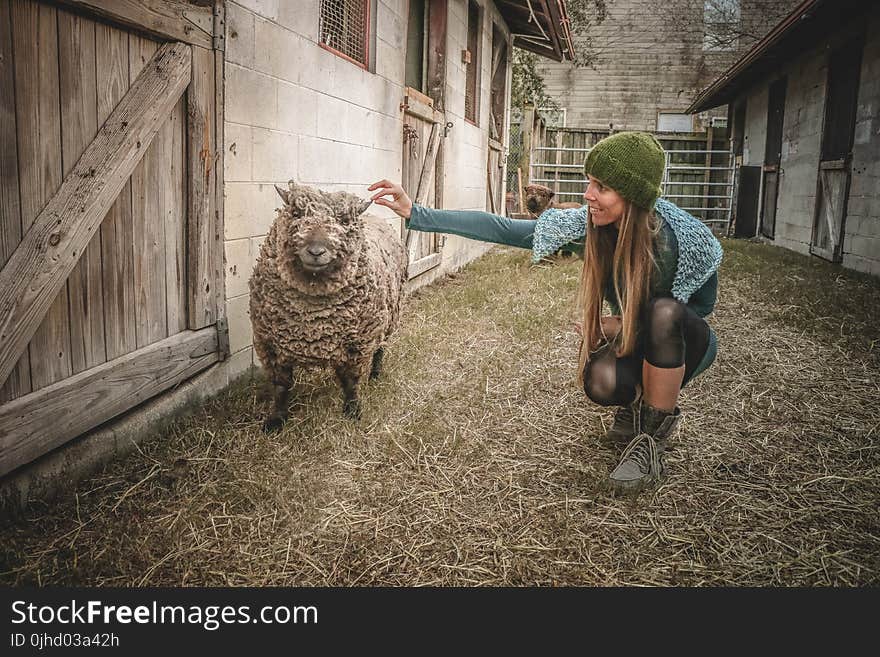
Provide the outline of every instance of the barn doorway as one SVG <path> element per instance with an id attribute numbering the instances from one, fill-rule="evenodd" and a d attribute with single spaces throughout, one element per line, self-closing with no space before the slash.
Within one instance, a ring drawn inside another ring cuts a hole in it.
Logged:
<path id="1" fill-rule="evenodd" d="M 851 164 L 863 44 L 863 39 L 856 39 L 833 51 L 829 61 L 826 99 L 821 151 L 818 174 L 816 210 L 810 252 L 833 262 L 840 262 L 842 258 L 842 245 L 851 171 Z"/>
<path id="2" fill-rule="evenodd" d="M 446 75 L 446 42 L 447 0 L 412 0 L 409 4 L 406 63 L 406 85 L 401 105 L 403 112 L 402 153 L 402 186 L 415 203 L 428 207 L 442 207 L 443 191 L 443 144 L 447 129 L 443 106 Z M 401 233 L 405 240 L 409 255 L 408 277 L 412 279 L 440 265 L 443 237 L 438 234 L 406 231 L 401 220 Z"/>

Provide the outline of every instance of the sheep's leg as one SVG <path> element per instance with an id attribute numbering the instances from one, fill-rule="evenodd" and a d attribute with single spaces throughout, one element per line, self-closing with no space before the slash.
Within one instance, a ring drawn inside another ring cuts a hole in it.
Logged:
<path id="1" fill-rule="evenodd" d="M 372 360 L 371 369 L 369 377 L 371 379 L 377 379 L 381 375 L 382 371 L 384 351 L 384 347 L 380 347 L 374 354 Z"/>
<path id="2" fill-rule="evenodd" d="M 288 404 L 290 392 L 290 388 L 292 384 L 292 371 L 288 369 L 283 371 L 276 372 L 273 377 L 273 389 L 274 405 L 273 410 L 264 422 L 263 427 L 264 432 L 268 433 L 273 432 L 281 428 L 288 416 Z"/>
<path id="3" fill-rule="evenodd" d="M 360 374 L 356 368 L 345 366 L 340 366 L 336 368 L 336 373 L 343 391 L 344 397 L 343 412 L 345 416 L 351 419 L 359 420 L 361 416 L 361 406 L 358 397 L 358 387 L 360 379 Z"/>

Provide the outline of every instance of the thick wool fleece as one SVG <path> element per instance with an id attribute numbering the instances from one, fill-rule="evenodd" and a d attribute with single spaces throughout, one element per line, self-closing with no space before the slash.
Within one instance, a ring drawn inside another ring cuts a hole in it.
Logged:
<path id="1" fill-rule="evenodd" d="M 344 367 L 363 376 L 369 373 L 372 357 L 398 326 L 403 286 L 406 279 L 407 255 L 399 237 L 383 219 L 366 215 L 358 216 L 343 196 L 326 194 L 324 199 L 306 198 L 291 185 L 290 202 L 281 209 L 264 242 L 250 282 L 250 306 L 254 346 L 258 357 L 273 377 L 298 367 Z M 306 231 L 322 229 L 342 259 L 332 271 L 312 275 L 296 266 L 295 247 Z M 340 202 L 340 207 L 334 206 L 334 195 Z"/>

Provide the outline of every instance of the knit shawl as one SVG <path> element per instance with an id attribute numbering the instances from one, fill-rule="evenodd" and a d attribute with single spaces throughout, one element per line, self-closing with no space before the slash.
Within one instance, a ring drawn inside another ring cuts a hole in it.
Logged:
<path id="1" fill-rule="evenodd" d="M 655 211 L 672 229 L 677 239 L 679 248 L 676 271 L 671 291 L 674 298 L 684 303 L 717 271 L 723 256 L 722 247 L 709 228 L 702 221 L 662 197 L 655 202 Z M 548 209 L 538 217 L 534 230 L 532 261 L 537 262 L 569 243 L 584 237 L 587 218 L 587 206 L 576 209 Z"/>

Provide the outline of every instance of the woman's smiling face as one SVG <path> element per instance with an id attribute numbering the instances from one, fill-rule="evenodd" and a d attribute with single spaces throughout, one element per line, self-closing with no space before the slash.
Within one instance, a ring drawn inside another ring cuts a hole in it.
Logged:
<path id="1" fill-rule="evenodd" d="M 589 206 L 591 220 L 594 226 L 602 226 L 616 224 L 622 218 L 625 207 L 625 200 L 614 190 L 605 186 L 595 178 L 588 176 L 588 185 L 584 194 L 585 203 Z"/>

